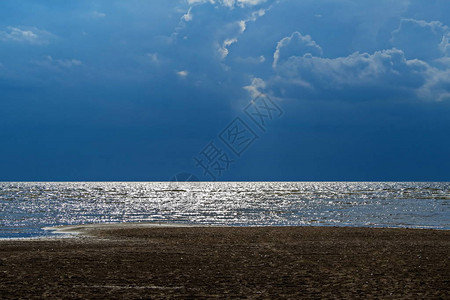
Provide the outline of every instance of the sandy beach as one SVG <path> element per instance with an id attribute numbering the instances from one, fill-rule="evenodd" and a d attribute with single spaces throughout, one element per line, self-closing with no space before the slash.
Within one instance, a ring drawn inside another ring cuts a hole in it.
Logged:
<path id="1" fill-rule="evenodd" d="M 405 298 L 448 299 L 450 288 L 450 231 L 403 229 L 305 227 L 197 227 L 129 225 L 119 225 L 72 227 L 62 230 L 80 233 L 74 237 L 36 240 L 0 240 L 0 294 L 2 299 L 25 298 L 118 298 L 125 299 L 158 298 L 301 298 Z"/>

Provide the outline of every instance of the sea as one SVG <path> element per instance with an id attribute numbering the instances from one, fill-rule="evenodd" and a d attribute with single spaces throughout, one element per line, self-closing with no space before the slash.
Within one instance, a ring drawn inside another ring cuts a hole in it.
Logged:
<path id="1" fill-rule="evenodd" d="M 371 227 L 450 229 L 450 183 L 446 182 L 271 182 L 63 182 L 0 182 L 0 238 L 29 238 L 54 236 L 53 232 L 43 228 L 65 225 L 130 222 L 142 222 L 237 226 L 330 226 Z"/>

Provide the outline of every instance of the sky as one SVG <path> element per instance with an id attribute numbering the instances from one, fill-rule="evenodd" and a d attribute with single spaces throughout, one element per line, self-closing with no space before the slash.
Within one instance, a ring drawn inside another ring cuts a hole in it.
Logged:
<path id="1" fill-rule="evenodd" d="M 153 0 L 63 1 L 1 0 L 0 5 L 0 181 L 163 181 L 184 178 L 225 181 L 450 181 L 450 4 L 449 0 L 366 0 Z"/>

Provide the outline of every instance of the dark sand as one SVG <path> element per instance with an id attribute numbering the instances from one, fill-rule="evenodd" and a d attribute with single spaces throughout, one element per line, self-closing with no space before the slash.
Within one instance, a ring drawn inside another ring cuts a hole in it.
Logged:
<path id="1" fill-rule="evenodd" d="M 148 298 L 195 298 L 366 298 L 449 299 L 450 285 L 450 231 L 353 228 L 299 227 L 234 228 L 204 227 L 163 228 L 117 226 L 98 229 L 94 227 L 83 230 L 92 236 L 65 239 L 24 241 L 0 241 L 0 298 L 118 298 L 125 299 Z"/>

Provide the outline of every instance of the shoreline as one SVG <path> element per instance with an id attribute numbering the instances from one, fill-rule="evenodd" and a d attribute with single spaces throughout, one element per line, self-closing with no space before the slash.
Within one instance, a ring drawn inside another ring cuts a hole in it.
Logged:
<path id="1" fill-rule="evenodd" d="M 252 225 L 248 226 L 232 225 L 199 224 L 187 223 L 152 222 L 116 222 L 112 223 L 92 223 L 73 225 L 62 225 L 41 227 L 41 230 L 52 233 L 48 235 L 25 237 L 6 237 L 0 238 L 0 241 L 20 241 L 53 240 L 61 238 L 74 238 L 78 236 L 83 236 L 87 237 L 91 236 L 90 232 L 94 232 L 100 230 L 110 229 L 141 228 L 200 228 L 204 227 L 225 228 L 293 228 L 297 227 L 302 228 L 325 228 L 374 229 L 385 229 L 408 230 L 421 230 L 444 231 L 450 231 L 450 228 L 435 228 L 422 226 L 414 227 L 407 227 L 371 226 L 372 225 L 362 226 L 353 226 L 345 225 L 341 226 L 319 225 L 313 225 L 309 224 L 305 225 Z"/>
<path id="2" fill-rule="evenodd" d="M 450 230 L 335 227 L 231 227 L 140 224 L 121 224 L 115 223 L 104 226 L 91 225 L 68 228 L 82 233 L 68 238 L 57 238 L 49 240 L 0 240 L 0 291 L 3 298 L 131 298 L 166 298 L 170 297 L 239 298 L 353 298 L 357 297 L 402 298 L 445 298 L 450 292 L 449 282 L 450 264 L 448 257 L 450 249 Z"/>
<path id="3" fill-rule="evenodd" d="M 212 227 L 209 225 L 181 224 L 182 223 L 166 223 L 144 222 L 130 222 L 126 223 L 101 223 L 91 224 L 71 225 L 67 225 L 47 227 L 41 228 L 44 230 L 53 232 L 55 234 L 71 234 L 75 235 L 82 234 L 89 236 L 89 232 L 94 232 L 99 230 L 116 229 L 129 229 L 136 228 L 134 229 L 147 228 L 185 228 L 208 227 Z"/>

